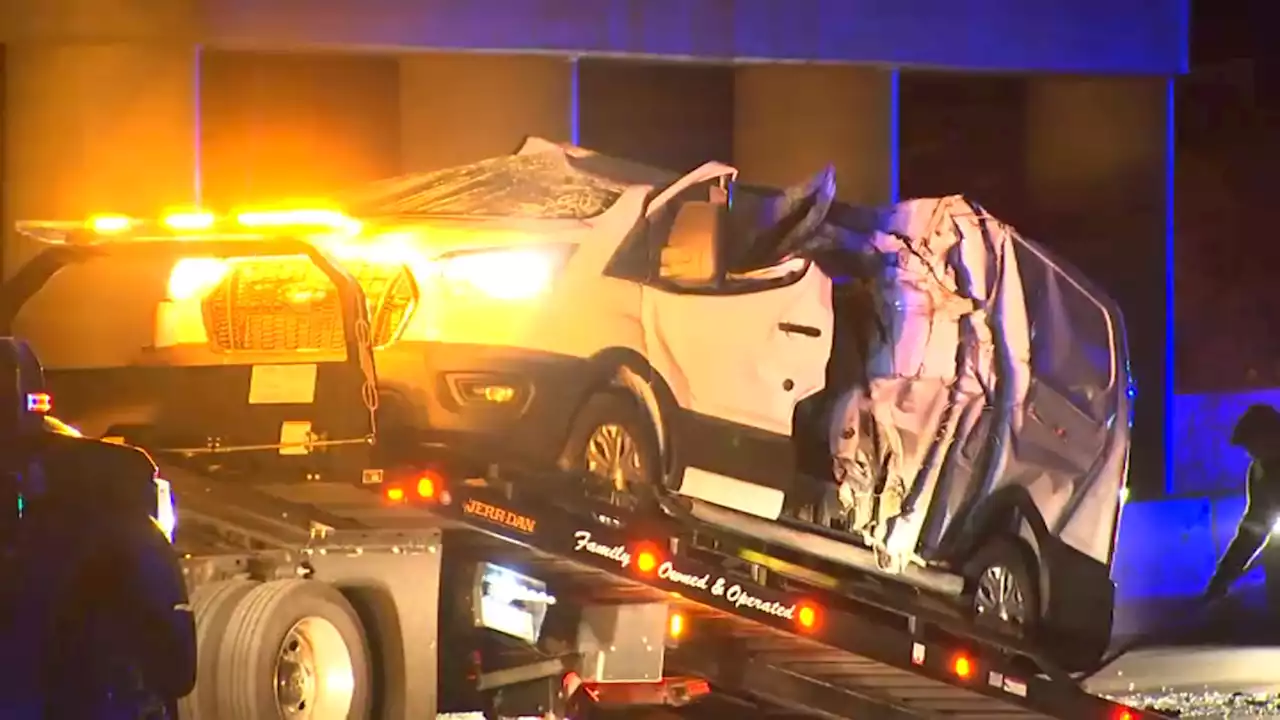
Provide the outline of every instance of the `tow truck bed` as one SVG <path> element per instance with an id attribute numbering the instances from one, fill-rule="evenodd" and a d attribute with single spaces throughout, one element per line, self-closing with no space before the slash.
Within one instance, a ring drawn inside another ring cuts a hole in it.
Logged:
<path id="1" fill-rule="evenodd" d="M 908 718 L 1056 718 L 1064 720 L 1136 720 L 1161 716 L 1120 705 L 1088 693 L 1072 680 L 1027 670 L 1026 654 L 992 639 L 976 627 L 971 634 L 939 627 L 947 617 L 925 599 L 897 609 L 897 618 L 878 611 L 860 612 L 822 588 L 778 587 L 762 578 L 752 579 L 750 564 L 722 563 L 689 533 L 662 521 L 645 527 L 579 505 L 515 499 L 511 483 L 500 487 L 460 484 L 440 493 L 430 505 L 408 503 L 390 508 L 383 501 L 360 508 L 339 500 L 354 497 L 333 487 L 332 502 L 296 504 L 254 488 L 204 478 L 162 465 L 179 497 L 191 497 L 179 511 L 240 528 L 250 537 L 277 538 L 278 544 L 304 544 L 308 526 L 318 524 L 337 531 L 441 529 L 446 551 L 511 567 L 549 583 L 567 601 L 579 606 L 618 602 L 659 601 L 670 603 L 688 619 L 689 633 L 667 656 L 668 673 L 704 677 L 718 693 L 796 714 L 854 720 Z M 347 487 L 366 497 L 379 497 L 371 491 Z M 314 487 L 312 499 L 327 493 Z"/>
<path id="2" fill-rule="evenodd" d="M 455 542 L 481 549 L 498 562 L 514 564 L 541 578 L 568 581 L 581 602 L 646 599 L 673 601 L 690 619 L 690 638 L 668 654 L 669 667 L 710 680 L 717 689 L 794 711 L 835 718 L 1059 718 L 1072 720 L 1155 717 L 1089 694 L 1068 678 L 1056 680 L 1014 669 L 1012 654 L 970 637 L 957 643 L 953 633 L 937 633 L 932 625 L 903 607 L 904 630 L 874 617 L 830 606 L 819 589 L 809 592 L 773 588 L 698 557 L 687 534 L 663 535 L 660 528 L 618 527 L 614 517 L 573 512 L 545 503 L 522 503 L 490 488 L 464 487 L 452 490 L 449 504 L 441 504 L 439 513 L 478 532 L 455 532 Z"/>

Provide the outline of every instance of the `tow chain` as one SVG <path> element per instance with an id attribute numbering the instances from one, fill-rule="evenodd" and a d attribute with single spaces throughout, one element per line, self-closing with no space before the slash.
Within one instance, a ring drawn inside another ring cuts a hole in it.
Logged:
<path id="1" fill-rule="evenodd" d="M 377 429 L 376 412 L 379 405 L 376 371 L 374 363 L 371 336 L 371 330 L 368 320 L 364 317 L 360 317 L 355 325 L 357 361 L 363 376 L 361 390 L 362 401 L 369 415 L 369 434 L 368 439 L 371 445 L 376 441 Z"/>

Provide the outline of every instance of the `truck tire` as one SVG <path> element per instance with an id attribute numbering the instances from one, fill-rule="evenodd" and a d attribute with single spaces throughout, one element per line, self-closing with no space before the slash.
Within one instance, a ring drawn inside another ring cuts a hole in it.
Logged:
<path id="1" fill-rule="evenodd" d="M 191 598 L 192 610 L 196 619 L 197 647 L 197 683 L 193 691 L 179 701 L 178 716 L 183 720 L 217 720 L 216 698 L 218 654 L 231 616 L 238 603 L 260 583 L 247 579 L 234 579 L 201 585 L 194 591 Z"/>
<path id="2" fill-rule="evenodd" d="M 586 490 L 592 495 L 601 496 L 614 504 L 641 510 L 656 509 L 663 475 L 662 460 L 656 433 L 646 413 L 632 397 L 617 391 L 592 394 L 583 404 L 576 415 L 561 457 L 561 465 L 566 469 L 587 474 L 589 484 Z M 595 461 L 616 464 L 601 472 Z"/>
<path id="3" fill-rule="evenodd" d="M 289 717 L 303 709 L 315 720 L 363 720 L 371 714 L 371 673 L 368 644 L 359 616 L 339 591 L 315 580 L 288 579 L 260 584 L 244 596 L 232 612 L 217 660 L 217 718 Z"/>

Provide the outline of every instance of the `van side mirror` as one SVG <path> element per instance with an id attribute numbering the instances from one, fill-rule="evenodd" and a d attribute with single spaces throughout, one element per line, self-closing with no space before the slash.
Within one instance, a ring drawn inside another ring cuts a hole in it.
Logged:
<path id="1" fill-rule="evenodd" d="M 672 224 L 666 245 L 662 248 L 660 258 L 660 279 L 687 286 L 703 286 L 715 284 L 724 274 L 721 244 L 726 227 L 727 209 L 726 204 L 713 202 L 686 201 L 680 206 Z"/>
<path id="2" fill-rule="evenodd" d="M 0 339 L 0 442 L 7 442 L 43 432 L 45 416 L 51 409 L 42 367 L 35 353 L 25 341 L 10 337 Z"/>

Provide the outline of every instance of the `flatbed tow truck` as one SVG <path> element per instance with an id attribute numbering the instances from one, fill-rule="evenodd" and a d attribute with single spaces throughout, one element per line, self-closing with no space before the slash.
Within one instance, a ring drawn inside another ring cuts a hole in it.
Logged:
<path id="1" fill-rule="evenodd" d="M 454 473 L 446 466 L 401 468 L 380 455 L 375 372 L 363 291 L 341 265 L 306 240 L 251 238 L 254 253 L 307 255 L 334 282 L 345 310 L 346 361 L 319 365 L 314 401 L 307 406 L 251 404 L 245 400 L 258 372 L 251 364 L 201 367 L 148 366 L 48 373 L 57 413 L 69 420 L 145 401 L 160 410 L 149 424 L 114 423 L 107 436 L 148 450 L 171 485 L 178 504 L 178 537 L 198 625 L 201 670 L 196 691 L 182 702 L 181 718 L 424 718 L 475 710 L 489 717 L 589 717 L 614 710 L 641 715 L 726 698 L 766 717 L 891 718 L 1042 718 L 1124 720 L 1160 717 L 1091 695 L 1075 680 L 1012 639 L 977 626 L 952 604 L 900 581 L 832 566 L 723 533 L 691 517 L 678 499 L 668 503 L 666 517 L 634 516 L 585 497 L 573 476 L 518 474 L 494 466 L 480 478 Z M 44 223 L 36 233 L 49 245 L 7 283 L 0 301 L 0 329 L 10 334 L 19 309 L 60 270 L 91 259 L 243 253 L 245 238 L 105 240 Z M 227 444 L 222 438 L 253 435 L 262 442 Z"/>

